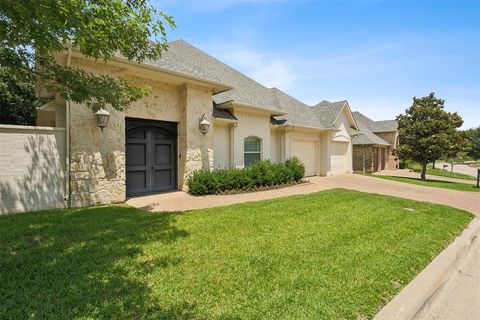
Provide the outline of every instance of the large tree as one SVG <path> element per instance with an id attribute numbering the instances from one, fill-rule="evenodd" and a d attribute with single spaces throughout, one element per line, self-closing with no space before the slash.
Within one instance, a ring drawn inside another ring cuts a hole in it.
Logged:
<path id="1" fill-rule="evenodd" d="M 33 79 L 43 79 L 50 90 L 58 92 L 65 99 L 84 104 L 95 110 L 109 104 L 117 110 L 123 110 L 132 102 L 149 92 L 149 88 L 132 86 L 124 79 L 114 79 L 108 76 L 88 73 L 78 68 L 61 66 L 55 63 L 54 55 L 70 46 L 77 48 L 87 57 L 107 62 L 119 55 L 132 61 L 140 62 L 146 59 L 157 59 L 167 47 L 165 26 L 176 27 L 171 17 L 149 5 L 147 0 L 13 0 L 0 2 L 0 66 L 7 67 L 23 79 L 29 73 Z"/>
<path id="2" fill-rule="evenodd" d="M 468 155 L 474 159 L 476 160 L 480 159 L 480 126 L 476 128 L 472 128 L 466 131 L 470 142 L 470 147 L 468 151 Z"/>
<path id="3" fill-rule="evenodd" d="M 414 97 L 412 106 L 405 110 L 405 114 L 397 115 L 399 138 L 399 144 L 397 151 L 400 157 L 404 159 L 410 159 L 419 162 L 422 166 L 421 178 L 425 180 L 427 164 L 432 161 L 441 158 L 448 150 L 452 149 L 453 137 L 456 137 L 459 133 L 457 129 L 463 124 L 462 118 L 456 113 L 450 113 L 444 110 L 444 100 L 436 98 L 433 92 L 427 96 L 420 98 Z"/>
<path id="4" fill-rule="evenodd" d="M 32 77 L 20 78 L 8 68 L 0 66 L 0 124 L 6 124 L 29 125 L 34 125 L 36 114 L 36 101 L 34 93 L 34 85 Z"/>

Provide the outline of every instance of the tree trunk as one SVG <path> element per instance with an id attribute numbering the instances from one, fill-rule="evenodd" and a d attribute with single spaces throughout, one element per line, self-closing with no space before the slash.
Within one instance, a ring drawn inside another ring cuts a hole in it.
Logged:
<path id="1" fill-rule="evenodd" d="M 451 164 L 450 172 L 454 172 L 453 171 L 454 162 L 453 161 L 449 164 Z"/>
<path id="2" fill-rule="evenodd" d="M 432 168 L 435 169 L 435 161 L 437 160 L 433 160 L 432 164 Z"/>
<path id="3" fill-rule="evenodd" d="M 421 179 L 423 180 L 427 179 L 426 178 L 427 162 L 425 160 L 422 164 L 422 166 Z"/>

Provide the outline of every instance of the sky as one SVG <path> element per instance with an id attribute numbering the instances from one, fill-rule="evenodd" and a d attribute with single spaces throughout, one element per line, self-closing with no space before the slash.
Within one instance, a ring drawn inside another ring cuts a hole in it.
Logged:
<path id="1" fill-rule="evenodd" d="M 464 119 L 463 129 L 480 126 L 480 1 L 391 1 L 369 0 L 346 1 L 218 0 L 151 0 L 153 5 L 174 17 L 178 27 L 174 30 L 167 29 L 167 40 L 183 39 L 266 86 L 279 88 L 306 104 L 313 105 L 323 100 L 334 101 L 347 99 L 352 110 L 361 112 L 375 120 L 392 119 L 411 105 L 413 96 L 420 97 L 435 91 L 436 96 L 445 100 L 445 110 L 459 113 Z"/>

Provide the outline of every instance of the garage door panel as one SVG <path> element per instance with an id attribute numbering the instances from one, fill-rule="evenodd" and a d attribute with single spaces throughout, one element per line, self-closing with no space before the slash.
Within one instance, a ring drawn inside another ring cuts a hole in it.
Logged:
<path id="1" fill-rule="evenodd" d="M 291 148 L 292 148 L 292 155 L 300 159 L 303 163 L 305 167 L 305 176 L 311 176 L 315 175 L 315 166 L 316 160 L 315 145 L 315 141 L 293 140 Z"/>

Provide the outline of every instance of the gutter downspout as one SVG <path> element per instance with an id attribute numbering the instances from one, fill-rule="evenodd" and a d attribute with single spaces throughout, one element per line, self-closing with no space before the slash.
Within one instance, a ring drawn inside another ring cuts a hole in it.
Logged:
<path id="1" fill-rule="evenodd" d="M 71 207 L 70 196 L 70 140 L 70 122 L 69 124 L 70 118 L 70 103 L 69 99 L 66 103 L 66 159 L 65 161 L 66 165 L 65 194 L 64 199 L 67 203 L 67 207 Z M 70 67 L 72 52 L 71 46 L 68 47 L 67 56 L 66 67 Z"/>

